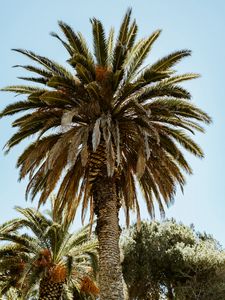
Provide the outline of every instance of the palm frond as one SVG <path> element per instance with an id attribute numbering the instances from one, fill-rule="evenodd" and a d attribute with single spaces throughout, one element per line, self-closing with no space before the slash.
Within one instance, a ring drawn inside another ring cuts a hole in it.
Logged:
<path id="1" fill-rule="evenodd" d="M 130 52 L 127 56 L 125 63 L 126 73 L 126 81 L 130 81 L 134 78 L 139 67 L 142 65 L 150 50 L 152 45 L 159 36 L 161 32 L 162 31 L 158 30 L 153 33 L 149 38 L 143 40 L 135 46 L 134 46 Z"/>
<path id="2" fill-rule="evenodd" d="M 71 78 L 72 77 L 71 73 L 67 71 L 64 67 L 55 62 L 54 62 L 47 58 L 36 54 L 34 52 L 22 49 L 12 49 L 12 50 L 20 53 L 26 56 L 35 61 L 43 66 L 53 74 L 55 75 L 59 75 L 67 78 Z"/>
<path id="3" fill-rule="evenodd" d="M 20 94 L 31 94 L 35 92 L 43 92 L 47 91 L 46 89 L 42 89 L 39 87 L 27 86 L 19 85 L 17 86 L 9 86 L 1 89 L 1 91 L 10 92 L 11 92 L 15 93 L 19 95 Z"/>
<path id="4" fill-rule="evenodd" d="M 41 69 L 37 67 L 29 65 L 16 65 L 12 67 L 19 67 L 31 72 L 35 73 L 42 76 L 46 78 L 50 78 L 52 76 L 52 72 L 50 72 L 44 69 Z"/>
<path id="5" fill-rule="evenodd" d="M 18 79 L 25 80 L 25 81 L 29 81 L 42 84 L 46 85 L 46 84 L 48 81 L 49 80 L 44 77 L 18 77 Z"/>
<path id="6" fill-rule="evenodd" d="M 114 30 L 115 29 L 111 28 L 108 36 L 107 43 L 107 64 L 108 68 L 112 69 L 113 59 L 113 52 L 114 34 Z"/>
<path id="7" fill-rule="evenodd" d="M 51 32 L 50 35 L 56 38 L 60 41 L 71 56 L 72 56 L 74 52 L 70 45 L 64 41 L 64 40 L 59 37 L 59 35 L 54 32 Z"/>
<path id="8" fill-rule="evenodd" d="M 121 69 L 124 59 L 128 50 L 127 45 L 128 36 L 129 26 L 132 10 L 129 8 L 126 13 L 121 24 L 118 37 L 117 40 L 114 50 L 114 53 L 113 58 L 114 56 L 113 65 L 113 72 L 115 72 Z"/>
<path id="9" fill-rule="evenodd" d="M 166 56 L 159 60 L 155 63 L 151 65 L 151 69 L 155 71 L 166 71 L 172 67 L 181 60 L 185 57 L 192 55 L 190 50 L 181 50 L 172 53 L 167 56 Z"/>
<path id="10" fill-rule="evenodd" d="M 94 18 L 91 21 L 93 34 L 94 50 L 95 57 L 96 59 L 96 64 L 100 66 L 106 66 L 107 60 L 107 47 L 104 29 L 102 23 L 98 20 Z"/>

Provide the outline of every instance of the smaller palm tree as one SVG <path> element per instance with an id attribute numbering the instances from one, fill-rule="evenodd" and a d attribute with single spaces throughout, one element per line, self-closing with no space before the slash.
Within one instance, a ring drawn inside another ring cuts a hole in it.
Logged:
<path id="1" fill-rule="evenodd" d="M 73 295 L 76 294 L 82 299 L 88 295 L 93 296 L 97 295 L 99 291 L 94 281 L 96 273 L 97 259 L 97 241 L 93 238 L 89 238 L 89 230 L 88 226 L 73 234 L 69 233 L 70 224 L 64 216 L 56 215 L 50 217 L 45 215 L 34 209 L 28 208 L 24 209 L 19 207 L 15 209 L 24 216 L 22 218 L 13 220 L 4 224 L 0 228 L 0 239 L 4 242 L 0 249 L 0 279 L 1 295 L 6 294 L 12 287 L 20 291 L 19 296 L 23 299 L 27 299 L 29 293 L 38 289 L 39 291 L 39 299 L 75 299 Z M 24 229 L 29 232 L 24 233 Z"/>

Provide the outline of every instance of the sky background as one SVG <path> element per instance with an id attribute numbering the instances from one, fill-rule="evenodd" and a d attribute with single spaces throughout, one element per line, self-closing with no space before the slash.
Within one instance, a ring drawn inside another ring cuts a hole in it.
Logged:
<path id="1" fill-rule="evenodd" d="M 47 0 L 29 1 L 1 0 L 0 13 L 0 35 L 1 39 L 0 54 L 0 87 L 22 83 L 16 76 L 24 76 L 24 72 L 11 66 L 18 64 L 26 64 L 31 63 L 28 59 L 10 50 L 12 48 L 24 48 L 53 59 L 61 63 L 65 62 L 67 54 L 57 40 L 48 35 L 52 31 L 59 32 L 57 21 L 62 20 L 68 23 L 77 31 L 81 31 L 88 41 L 91 48 L 91 29 L 89 19 L 93 16 L 102 20 L 107 30 L 112 26 L 117 29 L 128 6 L 133 8 L 133 15 L 137 20 L 139 27 L 139 37 L 147 36 L 157 29 L 163 29 L 162 34 L 155 44 L 151 53 L 146 62 L 150 63 L 175 50 L 184 49 L 189 49 L 193 51 L 192 57 L 187 58 L 176 67 L 179 72 L 196 72 L 202 74 L 201 78 L 184 85 L 192 94 L 192 101 L 198 106 L 209 113 L 214 123 L 206 128 L 206 134 L 198 134 L 195 138 L 204 150 L 205 158 L 200 160 L 188 155 L 188 159 L 194 171 L 194 175 L 187 177 L 187 182 L 183 194 L 178 190 L 173 206 L 166 210 L 166 217 L 173 218 L 188 225 L 193 223 L 197 230 L 209 232 L 225 247 L 225 182 L 224 178 L 225 166 L 225 75 L 225 0 L 219 0 L 182 0 L 158 0 L 152 1 L 140 0 L 136 1 L 114 0 L 84 0 L 80 1 L 70 0 Z M 18 171 L 15 167 L 17 158 L 29 141 L 24 142 L 5 156 L 1 150 L 8 139 L 14 131 L 11 127 L 12 118 L 6 118 L 0 122 L 0 223 L 18 215 L 12 208 L 17 205 L 25 207 L 32 206 L 31 202 L 26 203 L 24 199 L 26 181 L 18 182 Z M 16 99 L 10 94 L 1 92 L 0 110 Z M 143 201 L 141 207 L 142 218 L 147 219 L 148 215 Z M 80 218 L 78 214 L 74 227 L 80 226 Z"/>

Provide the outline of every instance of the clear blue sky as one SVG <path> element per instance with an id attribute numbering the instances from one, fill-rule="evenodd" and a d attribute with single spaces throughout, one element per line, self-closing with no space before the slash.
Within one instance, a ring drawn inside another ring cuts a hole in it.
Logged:
<path id="1" fill-rule="evenodd" d="M 24 75 L 21 70 L 10 68 L 14 65 L 30 62 L 25 58 L 9 50 L 13 48 L 22 48 L 29 49 L 63 63 L 66 58 L 66 53 L 59 43 L 48 34 L 52 31 L 58 31 L 57 20 L 62 20 L 72 25 L 74 29 L 82 32 L 90 42 L 91 31 L 89 18 L 94 16 L 102 20 L 107 29 L 112 25 L 117 28 L 127 7 L 133 7 L 133 14 L 139 25 L 139 37 L 145 36 L 159 28 L 164 29 L 147 61 L 152 62 L 158 58 L 175 50 L 190 48 L 193 52 L 192 57 L 185 60 L 176 68 L 181 72 L 199 72 L 203 77 L 185 85 L 191 92 L 193 96 L 192 101 L 210 114 L 213 119 L 213 124 L 207 128 L 206 134 L 195 137 L 204 150 L 206 156 L 204 160 L 198 160 L 192 157 L 188 157 L 195 174 L 187 179 L 184 195 L 178 192 L 174 204 L 166 212 L 167 217 L 173 217 L 187 224 L 194 223 L 197 229 L 211 233 L 225 246 L 225 194 L 224 190 L 225 184 L 224 176 L 225 170 L 225 143 L 224 139 L 225 125 L 225 0 L 203 0 L 158 0 L 152 1 L 140 0 L 136 1 L 116 0 L 85 0 L 81 1 L 69 0 L 40 0 L 36 1 L 20 0 L 1 0 L 0 15 L 0 33 L 1 39 L 0 54 L 0 87 L 21 82 L 15 77 Z M 17 183 L 18 173 L 15 167 L 17 157 L 27 143 L 20 145 L 7 156 L 0 152 L 0 199 L 1 203 L 0 223 L 16 215 L 13 209 L 15 205 L 25 206 L 31 204 L 25 203 L 24 196 L 26 182 Z M 11 118 L 0 120 L 0 150 L 11 135 L 13 131 L 10 127 Z M 1 93 L 0 109 L 15 99 L 12 95 Z M 143 219 L 148 217 L 143 203 L 141 208 Z M 75 224 L 79 224 L 78 219 Z"/>

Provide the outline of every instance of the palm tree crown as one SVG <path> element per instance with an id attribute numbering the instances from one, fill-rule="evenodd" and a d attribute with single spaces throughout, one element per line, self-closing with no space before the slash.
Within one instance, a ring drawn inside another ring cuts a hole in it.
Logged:
<path id="1" fill-rule="evenodd" d="M 89 204 L 92 217 L 94 212 L 93 199 L 93 184 L 100 174 L 106 172 L 104 168 L 107 167 L 107 176 L 114 177 L 117 183 L 117 193 L 126 212 L 127 219 L 129 223 L 129 209 L 139 210 L 135 185 L 140 185 L 150 214 L 154 215 L 154 198 L 163 212 L 164 203 L 169 204 L 174 195 L 177 183 L 182 188 L 185 182 L 183 171 L 191 174 L 191 169 L 178 146 L 179 144 L 194 155 L 202 158 L 203 152 L 186 132 L 203 131 L 200 122 L 210 123 L 209 116 L 190 102 L 190 93 L 177 84 L 195 78 L 199 75 L 190 73 L 177 76 L 173 68 L 181 59 L 190 55 L 190 50 L 177 51 L 150 65 L 143 64 L 155 41 L 160 36 L 160 30 L 156 31 L 148 37 L 136 41 L 138 27 L 135 20 L 131 22 L 131 10 L 128 10 L 123 20 L 116 41 L 112 28 L 107 37 L 101 22 L 95 18 L 91 20 L 94 50 L 92 54 L 80 32 L 76 34 L 68 24 L 58 22 L 66 41 L 53 32 L 52 35 L 62 42 L 69 54 L 68 64 L 73 67 L 72 71 L 47 58 L 22 49 L 13 49 L 38 63 L 41 67 L 27 65 L 19 67 L 39 75 L 39 77 L 22 77 L 22 79 L 43 84 L 44 88 L 37 86 L 10 86 L 1 90 L 27 95 L 25 100 L 11 104 L 4 109 L 0 116 L 10 115 L 28 111 L 12 123 L 18 130 L 7 143 L 7 151 L 27 137 L 37 134 L 35 141 L 20 155 L 17 165 L 20 169 L 20 180 L 29 174 L 30 178 L 27 193 L 33 198 L 40 192 L 40 204 L 44 203 L 54 189 L 58 186 L 56 209 L 60 211 L 65 207 L 73 218 L 78 205 L 82 202 L 84 216 Z"/>

